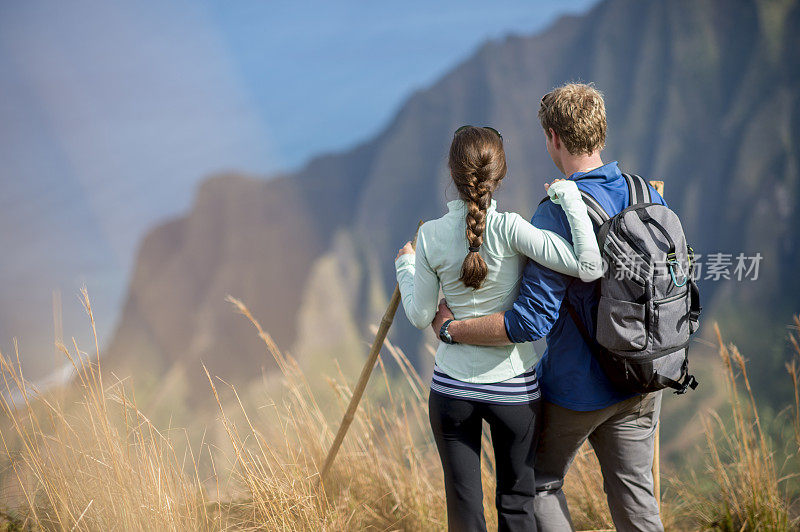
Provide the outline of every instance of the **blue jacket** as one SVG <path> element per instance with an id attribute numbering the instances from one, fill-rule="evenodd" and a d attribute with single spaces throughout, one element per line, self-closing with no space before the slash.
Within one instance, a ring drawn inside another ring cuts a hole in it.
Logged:
<path id="1" fill-rule="evenodd" d="M 545 400 L 572 410 L 589 411 L 603 408 L 630 397 L 615 390 L 594 358 L 567 311 L 560 312 L 563 298 L 567 296 L 590 331 L 594 329 L 594 320 L 598 303 L 595 282 L 585 283 L 576 278 L 558 273 L 529 260 L 524 271 L 519 294 L 511 310 L 505 312 L 505 326 L 509 339 L 515 343 L 533 341 L 547 336 L 547 348 L 537 368 Z M 626 183 L 615 161 L 588 172 L 571 174 L 568 178 L 576 181 L 579 188 L 591 194 L 611 217 L 629 205 L 629 195 Z M 550 200 L 539 206 L 531 221 L 534 226 L 553 231 L 571 242 L 571 234 L 564 211 Z M 665 204 L 662 197 L 651 187 L 652 202 Z"/>

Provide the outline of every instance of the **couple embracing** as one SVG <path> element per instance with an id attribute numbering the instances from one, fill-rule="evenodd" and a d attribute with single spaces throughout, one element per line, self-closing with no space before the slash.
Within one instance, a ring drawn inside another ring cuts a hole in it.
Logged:
<path id="1" fill-rule="evenodd" d="M 449 202 L 447 214 L 420 226 L 415 253 L 409 242 L 399 251 L 395 264 L 404 309 L 409 320 L 420 329 L 431 326 L 441 341 L 436 354 L 429 401 L 430 421 L 444 472 L 449 530 L 486 531 L 482 502 L 480 447 L 483 419 L 490 427 L 496 465 L 497 487 L 495 500 L 500 530 L 571 531 L 572 523 L 562 487 L 567 471 L 580 446 L 588 439 L 599 459 L 612 518 L 618 530 L 663 531 L 653 487 L 652 468 L 655 432 L 661 406 L 661 391 L 630 394 L 612 384 L 598 364 L 575 318 L 594 331 L 599 297 L 596 288 L 604 270 L 596 235 L 581 192 L 586 192 L 612 217 L 633 203 L 627 181 L 615 162 L 603 163 L 601 155 L 607 133 L 603 95 L 591 85 L 569 83 L 544 95 L 538 113 L 549 155 L 564 178 L 545 186 L 548 196 L 539 206 L 530 224 L 516 213 L 498 211 L 492 195 L 507 171 L 502 135 L 490 127 L 464 126 L 455 131 L 447 163 L 460 198 Z M 531 342 L 546 337 L 548 346 L 541 360 Z M 665 205 L 660 195 L 649 187 L 650 204 Z M 436 305 L 441 288 L 445 298 Z"/>

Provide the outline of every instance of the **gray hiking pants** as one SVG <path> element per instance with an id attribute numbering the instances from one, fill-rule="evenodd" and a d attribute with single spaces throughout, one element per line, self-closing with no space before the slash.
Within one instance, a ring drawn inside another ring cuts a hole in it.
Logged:
<path id="1" fill-rule="evenodd" d="M 595 451 L 600 464 L 609 506 L 615 526 L 619 532 L 638 531 L 663 532 L 658 505 L 653 493 L 652 465 L 653 461 L 655 429 L 659 418 L 661 403 L 661 391 L 625 400 L 600 410 L 584 412 L 570 410 L 545 401 L 542 412 L 542 431 L 535 462 L 535 479 L 536 485 L 535 512 L 539 530 L 545 532 L 562 532 L 574 529 L 562 488 L 565 475 L 579 448 L 587 438 Z"/>

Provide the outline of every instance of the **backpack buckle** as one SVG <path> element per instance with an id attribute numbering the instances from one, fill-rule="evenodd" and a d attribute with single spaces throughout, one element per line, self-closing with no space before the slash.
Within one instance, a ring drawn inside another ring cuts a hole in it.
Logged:
<path id="1" fill-rule="evenodd" d="M 687 375 L 682 384 L 682 387 L 678 390 L 674 392 L 677 395 L 682 395 L 686 393 L 688 388 L 694 390 L 698 387 L 699 383 L 693 375 Z"/>

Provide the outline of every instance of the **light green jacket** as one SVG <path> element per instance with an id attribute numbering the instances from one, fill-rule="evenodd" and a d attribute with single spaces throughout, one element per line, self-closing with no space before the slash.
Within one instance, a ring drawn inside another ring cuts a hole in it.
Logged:
<path id="1" fill-rule="evenodd" d="M 415 254 L 401 255 L 395 262 L 397 279 L 406 316 L 420 330 L 430 326 L 437 309 L 440 288 L 456 319 L 479 317 L 510 309 L 518 294 L 523 271 L 528 258 L 556 271 L 590 281 L 602 275 L 602 265 L 596 238 L 584 203 L 574 182 L 565 180 L 553 184 L 548 191 L 549 196 L 564 209 L 570 225 L 574 246 L 556 233 L 536 228 L 516 213 L 497 212 L 494 198 L 487 213 L 486 226 L 479 252 L 488 266 L 488 274 L 480 289 L 469 288 L 460 280 L 462 264 L 468 250 L 466 235 L 466 203 L 461 199 L 448 202 L 449 212 L 440 218 L 424 223 L 419 230 Z M 439 342 L 435 361 L 448 375 L 463 381 L 480 383 L 501 381 L 519 374 L 536 363 L 539 357 L 532 342 L 502 346 L 479 346 Z"/>

